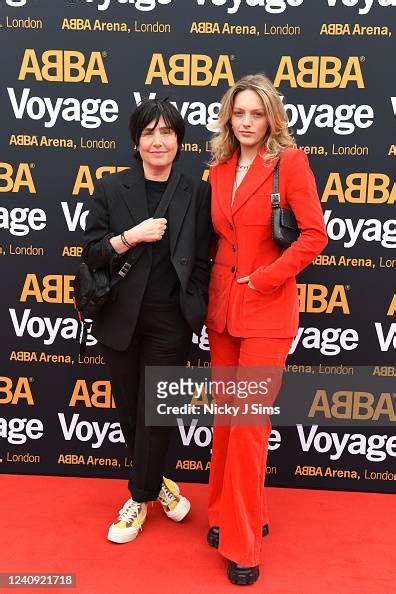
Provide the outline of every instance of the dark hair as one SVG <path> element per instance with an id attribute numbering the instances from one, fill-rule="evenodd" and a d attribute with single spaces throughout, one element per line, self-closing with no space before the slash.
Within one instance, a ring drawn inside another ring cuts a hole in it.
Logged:
<path id="1" fill-rule="evenodd" d="M 183 118 L 174 106 L 166 99 L 144 99 L 130 116 L 129 125 L 129 129 L 131 138 L 136 147 L 138 146 L 142 132 L 153 120 L 156 127 L 162 115 L 165 124 L 175 132 L 177 137 L 178 149 L 175 159 L 179 156 L 185 133 L 185 124 Z"/>

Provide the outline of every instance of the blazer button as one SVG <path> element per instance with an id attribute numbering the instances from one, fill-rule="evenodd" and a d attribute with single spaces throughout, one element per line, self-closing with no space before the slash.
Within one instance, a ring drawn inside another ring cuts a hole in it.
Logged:
<path id="1" fill-rule="evenodd" d="M 186 265 L 188 262 L 188 258 L 180 258 L 180 262 L 182 265 Z"/>
<path id="2" fill-rule="evenodd" d="M 232 230 L 234 230 L 234 226 L 230 223 L 229 228 Z"/>
<path id="3" fill-rule="evenodd" d="M 236 252 L 237 249 L 235 245 L 233 245 L 232 248 L 233 252 Z"/>
<path id="4" fill-rule="evenodd" d="M 231 270 L 233 274 L 234 273 L 235 273 L 236 268 L 234 267 L 236 266 L 232 266 Z"/>

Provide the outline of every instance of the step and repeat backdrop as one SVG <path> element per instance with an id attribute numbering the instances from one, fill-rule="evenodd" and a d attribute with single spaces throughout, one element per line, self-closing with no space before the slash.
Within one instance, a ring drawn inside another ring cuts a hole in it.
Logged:
<path id="1" fill-rule="evenodd" d="M 128 117 L 143 97 L 169 97 L 187 122 L 187 135 L 178 167 L 200 177 L 207 178 L 208 143 L 218 115 L 220 97 L 241 75 L 264 72 L 273 80 L 282 97 L 297 144 L 307 153 L 316 177 L 330 245 L 298 279 L 301 318 L 298 333 L 293 342 L 285 372 L 287 379 L 311 374 L 311 393 L 297 423 L 273 428 L 267 472 L 267 484 L 275 486 L 394 492 L 396 476 L 396 356 L 396 220 L 395 216 L 396 112 L 396 82 L 394 66 L 396 30 L 396 0 L 0 0 L 0 47 L 2 66 L 0 93 L 0 256 L 1 270 L 0 317 L 0 466 L 1 472 L 106 477 L 125 477 L 132 462 L 128 457 L 115 410 L 106 368 L 91 332 L 85 356 L 79 354 L 80 329 L 72 304 L 72 281 L 80 260 L 83 231 L 96 179 L 129 166 L 132 148 L 128 134 Z M 176 428 L 169 459 L 169 472 L 178 480 L 205 482 L 209 474 L 212 431 L 193 420 Z M 187 366 L 210 368 L 210 355 L 206 328 L 194 336 Z M 295 407 L 301 395 L 296 388 L 293 395 Z"/>

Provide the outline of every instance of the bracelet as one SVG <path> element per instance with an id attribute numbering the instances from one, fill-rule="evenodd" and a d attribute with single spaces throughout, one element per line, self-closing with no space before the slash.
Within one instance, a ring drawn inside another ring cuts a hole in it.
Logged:
<path id="1" fill-rule="evenodd" d="M 121 240 L 122 242 L 126 247 L 131 248 L 135 247 L 136 244 L 134 243 L 132 244 L 128 242 L 125 236 L 125 232 L 123 231 L 120 235 Z"/>

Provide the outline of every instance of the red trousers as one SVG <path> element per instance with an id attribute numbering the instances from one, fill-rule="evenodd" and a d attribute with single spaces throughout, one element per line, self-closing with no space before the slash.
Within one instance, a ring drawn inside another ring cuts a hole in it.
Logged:
<path id="1" fill-rule="evenodd" d="M 244 426 L 238 423 L 216 424 L 215 418 L 209 485 L 208 514 L 209 526 L 220 526 L 219 552 L 225 557 L 243 566 L 254 566 L 259 564 L 260 551 L 262 539 L 262 525 L 268 523 L 268 516 L 264 486 L 268 445 L 271 428 L 269 421 L 257 426 Z M 283 367 L 293 338 L 241 338 L 231 336 L 228 332 L 220 333 L 208 330 L 213 373 L 216 374 L 216 366 L 254 367 L 273 366 Z"/>

